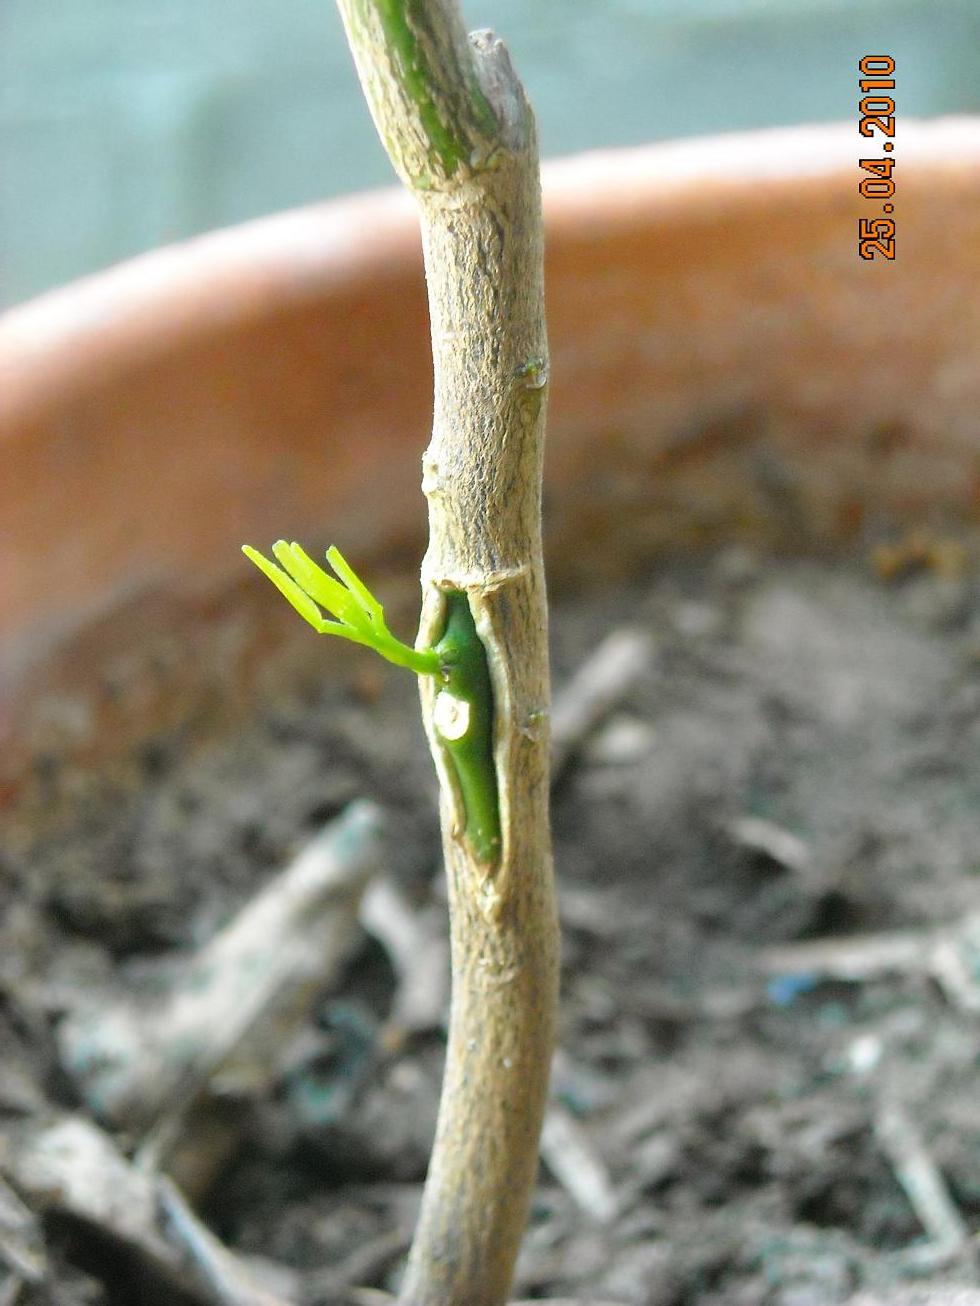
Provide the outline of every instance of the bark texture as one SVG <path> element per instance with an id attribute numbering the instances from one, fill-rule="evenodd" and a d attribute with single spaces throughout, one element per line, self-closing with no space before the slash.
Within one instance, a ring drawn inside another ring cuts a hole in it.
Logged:
<path id="1" fill-rule="evenodd" d="M 419 1222 L 400 1298 L 402 1306 L 499 1306 L 506 1301 L 537 1168 L 539 1135 L 546 1100 L 557 1001 L 558 945 L 548 814 L 549 702 L 546 601 L 541 551 L 540 498 L 548 364 L 544 310 L 540 183 L 533 116 L 501 42 L 489 31 L 466 36 L 454 3 L 438 0 L 339 0 L 369 106 L 396 168 L 419 201 L 430 307 L 435 383 L 433 435 L 423 459 L 423 489 L 429 505 L 430 543 L 422 567 L 423 605 L 419 644 L 435 645 L 444 629 L 447 590 L 465 592 L 487 658 L 493 693 L 493 744 L 502 836 L 499 858 L 481 862 L 466 842 L 464 808 L 432 712 L 439 684 L 421 677 L 423 714 L 440 781 L 442 830 L 451 909 L 453 988 L 447 1060 L 436 1137 Z"/>

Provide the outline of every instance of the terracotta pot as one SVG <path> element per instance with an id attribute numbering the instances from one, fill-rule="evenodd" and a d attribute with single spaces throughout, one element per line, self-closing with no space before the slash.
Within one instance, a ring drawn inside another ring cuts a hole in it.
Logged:
<path id="1" fill-rule="evenodd" d="M 313 543 L 336 539 L 359 564 L 413 573 L 425 531 L 418 462 L 427 437 L 431 379 L 419 243 L 410 202 L 395 190 L 313 207 L 167 248 L 9 312 L 0 322 L 0 596 L 3 787 L 9 798 L 47 759 L 121 756 L 151 730 L 232 701 L 281 629 L 249 573 L 238 546 L 287 534 Z M 896 148 L 896 259 L 864 262 L 857 255 L 858 217 L 878 217 L 881 204 L 858 196 L 858 157 L 872 149 L 850 125 L 735 136 L 578 158 L 548 166 L 545 178 L 553 384 L 545 508 L 553 584 L 627 572 L 664 550 L 741 538 L 769 548 L 859 547 L 871 536 L 924 524 L 972 536 L 980 502 L 980 120 L 904 123 Z"/>

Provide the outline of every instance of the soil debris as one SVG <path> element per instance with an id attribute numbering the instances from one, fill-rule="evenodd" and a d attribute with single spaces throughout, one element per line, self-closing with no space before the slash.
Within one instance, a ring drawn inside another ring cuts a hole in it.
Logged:
<path id="1" fill-rule="evenodd" d="M 980 691 L 976 654 L 980 600 L 965 563 L 916 543 L 867 569 L 726 554 L 664 565 L 623 590 L 564 597 L 552 614 L 559 778 L 553 801 L 564 940 L 561 1032 L 541 1177 L 514 1296 L 637 1306 L 959 1306 L 979 1300 L 980 1138 L 976 1126 L 980 969 L 976 922 L 980 835 Z M 28 829 L 9 822 L 0 861 L 0 1302 L 18 1306 L 143 1306 L 133 1268 L 149 1265 L 169 1304 L 217 1300 L 215 1282 L 242 1272 L 256 1294 L 305 1306 L 389 1300 L 410 1239 L 435 1121 L 447 991 L 434 785 L 410 679 L 380 671 L 367 694 L 327 673 L 257 704 L 253 722 L 231 739 L 145 750 L 128 783 L 87 774 L 68 777 L 57 821 Z M 222 1077 L 206 1055 L 194 1082 L 212 1084 L 207 1118 L 162 1109 L 163 1077 L 146 1091 L 154 1109 L 98 1129 L 95 1110 L 114 1116 L 77 1076 L 77 1013 L 97 994 L 109 1010 L 193 968 L 230 921 L 251 910 L 303 842 L 357 798 L 379 805 L 390 832 L 362 909 L 348 912 L 349 949 L 332 980 L 313 983 L 292 1037 L 265 1045 L 262 1074 Z M 98 1136 L 103 1176 L 152 1184 L 155 1197 L 126 1203 L 126 1227 L 56 1202 L 23 1166 L 23 1143 L 65 1123 Z M 172 1126 L 169 1147 L 139 1151 L 161 1110 Z"/>

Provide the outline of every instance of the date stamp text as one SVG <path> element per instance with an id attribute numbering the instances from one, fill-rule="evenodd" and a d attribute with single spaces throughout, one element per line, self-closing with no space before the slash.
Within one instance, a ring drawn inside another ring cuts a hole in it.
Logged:
<path id="1" fill-rule="evenodd" d="M 863 157 L 858 161 L 863 174 L 858 186 L 860 196 L 875 206 L 876 212 L 860 217 L 858 225 L 858 253 L 863 260 L 895 260 L 896 222 L 890 215 L 895 211 L 894 149 L 895 125 L 895 60 L 888 55 L 864 55 L 858 65 L 860 74 L 859 133 L 879 145 L 883 157 Z"/>

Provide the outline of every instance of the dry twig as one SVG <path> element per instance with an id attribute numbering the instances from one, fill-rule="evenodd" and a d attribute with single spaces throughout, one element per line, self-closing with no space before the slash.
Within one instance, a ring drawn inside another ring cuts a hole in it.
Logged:
<path id="1" fill-rule="evenodd" d="M 925 1258 L 930 1265 L 947 1262 L 962 1250 L 968 1239 L 968 1231 L 946 1183 L 911 1116 L 898 1104 L 882 1107 L 875 1121 L 876 1136 L 932 1245 L 927 1249 Z M 916 1249 L 915 1257 L 922 1259 L 922 1249 Z"/>
<path id="2" fill-rule="evenodd" d="M 382 816 L 376 805 L 359 801 L 307 846 L 293 863 L 248 903 L 226 928 L 179 966 L 161 993 L 136 1002 L 129 996 L 89 1003 L 68 1017 L 58 1033 L 63 1062 L 79 1083 L 88 1103 L 102 1117 L 143 1131 L 152 1126 L 161 1148 L 173 1136 L 188 1106 L 197 1099 L 207 1084 L 269 1020 L 275 1027 L 269 1046 L 253 1052 L 252 1063 L 268 1077 L 272 1072 L 272 1060 L 282 1045 L 282 1031 L 303 1016 L 313 996 L 339 972 L 360 938 L 356 914 L 363 889 L 379 865 Z"/>
<path id="3" fill-rule="evenodd" d="M 858 982 L 877 979 L 891 973 L 928 975 L 935 979 L 952 1003 L 969 1012 L 980 1012 L 980 979 L 977 959 L 980 954 L 980 913 L 972 913 L 961 921 L 928 929 L 821 939 L 805 943 L 766 949 L 760 955 L 761 968 L 768 974 L 805 974 L 823 978 Z"/>
<path id="4" fill-rule="evenodd" d="M 29 1124 L 17 1133 L 5 1166 L 16 1186 L 40 1211 L 55 1210 L 100 1231 L 103 1236 L 132 1252 L 161 1285 L 194 1297 L 206 1306 L 288 1306 L 284 1300 L 259 1284 L 249 1269 L 207 1232 L 168 1181 L 127 1161 L 104 1132 L 81 1116 L 65 1116 L 41 1125 Z"/>
<path id="5" fill-rule="evenodd" d="M 629 694 L 636 682 L 649 668 L 653 654 L 653 642 L 648 632 L 623 627 L 609 634 L 596 648 L 555 698 L 552 717 L 552 777 L 557 778 L 570 761 L 576 751 L 611 711 Z"/>
<path id="6" fill-rule="evenodd" d="M 581 1208 L 598 1223 L 609 1223 L 615 1216 L 619 1207 L 614 1186 L 603 1161 L 592 1146 L 585 1132 L 565 1108 L 553 1101 L 547 1111 L 541 1142 L 541 1153 L 550 1170 Z"/>
<path id="7" fill-rule="evenodd" d="M 439 1028 L 443 1022 L 448 1004 L 450 971 L 449 948 L 443 911 L 433 907 L 421 911 L 413 909 L 397 885 L 388 878 L 378 878 L 367 889 L 361 907 L 361 921 L 365 929 L 382 943 L 395 969 L 398 985 L 383 1040 L 390 1051 L 396 1049 L 408 1034 Z"/>

